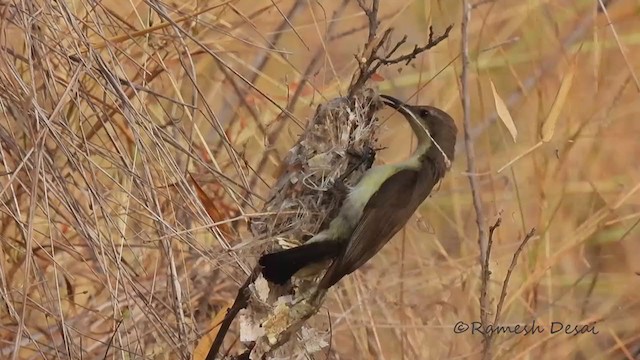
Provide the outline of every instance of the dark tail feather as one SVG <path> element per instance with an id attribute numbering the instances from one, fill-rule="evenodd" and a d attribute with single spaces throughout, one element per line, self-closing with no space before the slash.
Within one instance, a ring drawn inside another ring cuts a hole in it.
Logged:
<path id="1" fill-rule="evenodd" d="M 340 241 L 323 241 L 321 242 L 316 242 L 303 245 L 293 248 L 273 253 L 266 254 L 260 257 L 259 264 L 263 267 L 262 274 L 269 281 L 281 285 L 287 282 L 294 274 L 307 265 L 336 257 L 341 247 Z"/>

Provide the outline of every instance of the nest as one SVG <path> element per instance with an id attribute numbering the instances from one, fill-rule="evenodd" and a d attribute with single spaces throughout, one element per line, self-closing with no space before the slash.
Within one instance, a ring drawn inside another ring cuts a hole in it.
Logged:
<path id="1" fill-rule="evenodd" d="M 283 171 L 263 209 L 265 213 L 274 213 L 278 215 L 258 219 L 251 225 L 255 236 L 267 235 L 277 240 L 277 247 L 284 248 L 300 245 L 302 239 L 307 239 L 326 226 L 337 213 L 347 194 L 345 189 L 358 182 L 366 170 L 371 167 L 375 154 L 374 147 L 376 139 L 377 122 L 376 113 L 382 106 L 377 93 L 368 87 L 349 98 L 338 98 L 319 106 L 303 134 L 289 152 L 284 162 Z M 252 358 L 261 359 L 264 355 L 275 356 L 320 350 L 326 343 L 313 327 L 303 328 L 306 320 L 316 313 L 325 295 L 314 292 L 316 276 L 293 279 L 291 286 L 270 285 L 262 276 L 258 276 L 250 288 L 251 298 L 247 306 L 240 314 L 240 337 L 243 342 L 253 343 Z M 296 341 L 291 338 L 302 328 L 301 334 Z"/>
<path id="2" fill-rule="evenodd" d="M 362 175 L 372 164 L 375 154 L 376 112 L 383 106 L 373 89 L 366 88 L 351 99 L 338 98 L 318 106 L 315 114 L 304 133 L 289 151 L 283 163 L 281 174 L 270 195 L 263 209 L 264 212 L 276 215 L 256 219 L 252 224 L 252 232 L 257 236 L 267 234 L 272 238 L 277 238 L 283 248 L 300 245 L 301 241 L 314 235 L 321 228 L 325 227 L 336 214 L 346 195 L 343 185 L 349 186 L 357 183 Z"/>

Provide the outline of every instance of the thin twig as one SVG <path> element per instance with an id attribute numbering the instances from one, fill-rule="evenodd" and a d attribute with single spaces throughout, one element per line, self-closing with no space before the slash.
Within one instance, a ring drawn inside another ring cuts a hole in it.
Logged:
<path id="1" fill-rule="evenodd" d="M 489 263 L 490 255 L 494 237 L 495 230 L 501 225 L 502 219 L 499 217 L 493 225 L 489 227 L 489 233 L 487 243 L 486 256 L 481 263 L 481 278 L 480 301 L 481 321 L 483 329 L 488 326 L 489 304 L 489 285 L 491 274 Z M 483 359 L 490 359 L 491 357 L 492 332 L 485 332 L 483 334 Z"/>
<path id="2" fill-rule="evenodd" d="M 305 1 L 301 0 L 297 0 L 292 6 L 272 35 L 265 41 L 269 44 L 268 48 L 258 54 L 252 62 L 250 68 L 255 69 L 252 73 L 248 75 L 248 80 L 252 83 L 256 83 L 257 80 L 273 54 L 272 50 L 275 50 L 281 38 L 287 32 L 285 31 L 290 24 L 290 19 L 294 18 L 304 9 Z M 249 87 L 241 87 L 237 80 L 225 73 L 225 76 L 235 92 L 235 99 L 229 99 L 223 106 L 219 113 L 219 117 L 224 120 L 228 120 L 229 124 L 235 124 L 236 118 L 241 114 L 237 109 L 239 105 L 246 109 L 255 121 L 260 131 L 259 136 L 264 136 L 268 132 L 264 125 L 260 120 L 256 110 L 252 107 L 248 105 L 246 99 L 251 90 Z M 282 57 L 295 72 L 299 73 L 294 64 L 290 63 L 286 57 Z M 237 15 L 244 16 L 234 6 L 230 6 Z M 218 151 L 222 144 L 218 144 L 215 151 Z M 248 18 L 245 22 L 251 24 Z M 221 142 L 226 141 L 222 137 Z"/>
<path id="3" fill-rule="evenodd" d="M 273 122 L 274 128 L 266 137 L 268 147 L 265 151 L 259 162 L 255 172 L 256 176 L 254 176 L 250 184 L 250 188 L 254 187 L 268 162 L 270 156 L 275 150 L 274 144 L 277 142 L 287 123 L 285 120 L 285 113 L 281 112 Z M 290 98 L 286 106 L 286 110 L 293 111 L 299 100 L 302 96 L 304 90 L 307 85 L 313 86 L 313 84 L 308 80 L 316 70 L 322 58 L 323 48 L 319 48 L 313 55 L 310 62 L 307 66 L 300 78 L 299 84 Z M 335 22 L 346 8 L 349 0 L 343 0 L 340 6 L 334 12 L 332 16 L 332 20 L 327 28 L 327 35 L 332 34 L 338 21 Z"/>
<path id="4" fill-rule="evenodd" d="M 361 55 L 357 55 L 356 59 L 359 69 L 352 79 L 349 89 L 348 97 L 359 91 L 364 85 L 376 72 L 382 65 L 391 65 L 401 63 L 408 64 L 420 54 L 434 47 L 447 38 L 454 25 L 449 25 L 444 33 L 434 38 L 433 28 L 429 27 L 429 32 L 428 41 L 426 45 L 420 47 L 416 45 L 410 53 L 393 58 L 392 57 L 395 53 L 407 40 L 406 36 L 394 45 L 384 56 L 380 57 L 378 53 L 387 42 L 392 32 L 391 28 L 385 30 L 379 39 L 375 33 L 378 27 L 378 22 L 377 18 L 379 6 L 379 0 L 373 0 L 371 8 L 367 8 L 363 0 L 358 0 L 359 5 L 367 16 L 369 20 L 369 35 L 364 50 Z"/>
<path id="5" fill-rule="evenodd" d="M 523 240 L 514 254 L 506 275 L 504 279 L 499 300 L 492 325 L 495 327 L 499 325 L 500 318 L 505 300 L 510 279 L 521 253 L 528 242 L 535 235 L 535 228 L 532 228 L 525 236 Z M 490 255 L 496 229 L 501 225 L 502 219 L 499 217 L 493 225 L 489 227 L 489 232 L 487 244 L 486 260 L 481 263 L 481 285 L 480 304 L 488 304 L 488 285 L 490 280 L 491 274 L 489 267 L 489 263 Z M 492 347 L 494 339 L 498 332 L 486 331 L 483 334 L 483 340 L 482 359 L 492 359 Z M 486 307 L 481 307 L 481 316 L 482 328 L 487 329 L 488 325 L 488 312 Z"/>
<path id="6" fill-rule="evenodd" d="M 382 65 L 388 65 L 400 63 L 404 62 L 407 64 L 412 60 L 416 58 L 419 54 L 428 50 L 432 48 L 439 43 L 448 37 L 450 32 L 453 28 L 453 24 L 450 24 L 445 30 L 442 34 L 434 38 L 434 34 L 432 26 L 429 29 L 429 39 L 427 44 L 423 46 L 419 46 L 415 45 L 413 50 L 410 53 L 393 58 L 377 58 Z M 389 56 L 397 50 L 400 46 L 406 42 L 407 37 L 405 36 L 401 41 L 397 43 L 395 47 L 390 51 Z"/>
<path id="7" fill-rule="evenodd" d="M 369 31 L 368 36 L 367 43 L 371 43 L 374 39 L 377 33 L 377 29 L 379 24 L 378 16 L 379 4 L 379 0 L 373 0 L 372 4 L 371 9 L 368 9 L 363 0 L 357 0 L 358 4 L 368 18 Z"/>
<path id="8" fill-rule="evenodd" d="M 463 0 L 464 8 L 462 26 L 462 64 L 461 85 L 462 95 L 461 97 L 463 109 L 463 120 L 465 147 L 467 159 L 467 173 L 476 174 L 475 153 L 473 140 L 470 135 L 471 125 L 471 106 L 469 92 L 469 57 L 468 34 L 468 26 L 470 19 L 470 8 L 466 0 Z M 473 199 L 473 203 L 476 214 L 476 221 L 478 229 L 480 247 L 481 251 L 481 258 L 484 263 L 487 247 L 487 235 L 484 229 L 485 217 L 482 208 L 478 184 L 476 177 L 470 175 L 469 180 Z"/>
<path id="9" fill-rule="evenodd" d="M 555 68 L 563 57 L 557 55 L 543 61 L 530 75 L 522 81 L 522 86 L 506 97 L 505 102 L 510 109 L 523 100 L 529 92 L 537 86 L 539 82 Z M 563 54 L 574 45 L 583 39 L 588 32 L 593 28 L 594 18 L 591 13 L 587 13 L 575 27 L 575 29 L 562 40 L 562 46 L 558 53 Z M 470 131 L 471 139 L 475 139 L 481 136 L 498 118 L 497 113 L 493 113 L 478 123 L 481 123 Z"/>
<path id="10" fill-rule="evenodd" d="M 255 281 L 259 273 L 259 268 L 256 266 L 248 277 L 243 285 L 239 289 L 235 300 L 231 307 L 228 310 L 222 322 L 205 360 L 215 360 L 218 354 L 227 333 L 234 319 L 241 310 L 247 307 L 250 297 L 248 286 Z"/>
<path id="11" fill-rule="evenodd" d="M 394 58 L 392 57 L 396 52 L 407 40 L 406 36 L 396 43 L 386 54 L 381 57 L 378 53 L 388 40 L 393 29 L 387 29 L 380 38 L 379 41 L 374 41 L 366 44 L 368 45 L 364 49 L 370 49 L 370 53 L 367 55 L 368 50 L 361 57 L 356 56 L 360 69 L 352 81 L 350 88 L 350 95 L 360 89 L 382 65 L 386 66 L 401 63 L 409 64 L 413 60 L 419 55 L 434 47 L 447 38 L 454 25 L 449 25 L 441 35 L 434 37 L 434 33 L 431 26 L 429 30 L 429 38 L 427 44 L 420 46 L 415 45 L 413 50 L 406 54 L 398 56 Z"/>
<path id="12" fill-rule="evenodd" d="M 607 20 L 608 25 L 610 28 L 615 40 L 619 50 L 628 69 L 633 79 L 636 86 L 636 90 L 640 92 L 640 80 L 635 73 L 634 68 L 629 59 L 622 43 L 615 28 L 614 24 L 609 16 L 607 9 L 608 1 L 598 0 L 600 6 L 599 9 L 605 16 Z"/>
<path id="13" fill-rule="evenodd" d="M 461 27 L 462 37 L 462 50 L 461 97 L 463 112 L 464 139 L 467 161 L 467 173 L 474 174 L 478 172 L 476 168 L 475 159 L 475 154 L 473 141 L 470 135 L 471 127 L 471 102 L 469 92 L 469 40 L 468 27 L 470 22 L 471 12 L 471 7 L 467 0 L 462 0 L 463 7 L 463 11 Z M 474 209 L 476 214 L 476 223 L 478 231 L 478 239 L 480 250 L 480 258 L 482 270 L 482 284 L 480 300 L 480 319 L 483 327 L 487 325 L 488 319 L 488 313 L 487 311 L 489 306 L 487 293 L 488 279 L 488 265 L 489 239 L 484 228 L 485 218 L 480 197 L 478 179 L 474 176 L 468 177 L 472 195 Z M 484 349 L 484 358 L 488 358 L 489 354 L 489 342 L 486 334 L 485 336 Z M 495 226 L 499 226 L 499 219 Z"/>
<path id="14" fill-rule="evenodd" d="M 535 234 L 536 228 L 532 228 L 525 236 L 523 240 L 514 254 L 511 263 L 504 280 L 499 301 L 497 305 L 496 312 L 494 320 L 494 324 L 498 324 L 499 322 L 502 309 L 507 294 L 507 290 L 510 279 L 518 260 L 520 254 L 528 242 Z"/>

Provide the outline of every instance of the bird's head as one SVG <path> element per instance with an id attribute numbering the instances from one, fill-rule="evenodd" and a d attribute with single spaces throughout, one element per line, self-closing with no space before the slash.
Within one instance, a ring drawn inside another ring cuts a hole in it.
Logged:
<path id="1" fill-rule="evenodd" d="M 435 107 L 426 105 L 419 106 L 407 104 L 398 99 L 391 96 L 381 94 L 380 96 L 384 104 L 388 105 L 402 114 L 410 124 L 417 137 L 419 142 L 425 142 L 432 141 L 439 145 L 433 149 L 440 153 L 440 149 L 445 154 L 450 162 L 453 162 L 457 133 L 457 128 L 454 121 L 450 115 L 444 111 Z M 431 144 L 432 149 L 434 144 Z"/>

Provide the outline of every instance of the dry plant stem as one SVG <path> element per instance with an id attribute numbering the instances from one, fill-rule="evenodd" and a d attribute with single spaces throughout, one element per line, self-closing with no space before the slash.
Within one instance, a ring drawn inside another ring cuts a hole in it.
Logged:
<path id="1" fill-rule="evenodd" d="M 494 324 L 498 324 L 500 319 L 501 314 L 503 305 L 506 298 L 508 285 L 512 274 L 514 270 L 517 263 L 519 257 L 524 248 L 530 240 L 535 234 L 536 228 L 531 228 L 529 232 L 525 236 L 523 240 L 514 254 L 510 265 L 504 280 L 498 304 L 496 310 L 496 312 L 494 320 Z M 490 233 L 493 234 L 493 231 Z"/>
<path id="2" fill-rule="evenodd" d="M 530 239 L 535 235 L 535 228 L 532 228 L 526 235 L 513 255 L 511 263 L 504 278 L 502 287 L 493 322 L 493 326 L 499 326 L 499 323 L 511 276 L 517 264 L 518 258 Z M 488 285 L 490 280 L 491 274 L 489 267 L 489 263 L 490 255 L 496 229 L 502 224 L 502 218 L 499 217 L 493 225 L 489 227 L 487 254 L 486 260 L 481 265 L 482 276 L 481 277 L 481 301 L 488 302 Z M 495 337 L 498 333 L 484 331 L 483 340 L 482 359 L 492 359 L 492 347 Z M 488 321 L 482 323 L 483 328 L 489 325 Z"/>
<path id="3" fill-rule="evenodd" d="M 476 174 L 474 142 L 470 135 L 471 125 L 471 105 L 469 91 L 469 56 L 468 33 L 468 24 L 470 20 L 470 7 L 466 0 L 463 0 L 463 4 L 462 39 L 462 63 L 461 84 L 462 96 L 461 96 L 463 111 L 463 120 L 465 147 L 467 162 L 467 174 Z M 468 176 L 472 194 L 474 209 L 476 213 L 476 222 L 478 229 L 480 249 L 481 249 L 481 260 L 485 262 L 487 247 L 487 236 L 484 228 L 485 218 L 482 207 L 477 179 L 473 176 Z"/>
<path id="4" fill-rule="evenodd" d="M 487 243 L 486 256 L 481 263 L 481 287 L 480 291 L 481 319 L 482 327 L 484 328 L 489 325 L 488 314 L 489 316 L 489 285 L 491 274 L 489 264 L 490 254 L 493 242 L 495 230 L 501 225 L 502 219 L 499 217 L 493 225 L 489 229 L 489 233 Z M 493 333 L 484 331 L 483 336 L 483 359 L 491 359 L 491 349 Z M 481 306 L 486 303 L 485 307 Z"/>
<path id="5" fill-rule="evenodd" d="M 256 266 L 245 282 L 239 289 L 235 300 L 231 307 L 228 309 L 209 351 L 205 360 L 215 360 L 218 353 L 221 347 L 225 337 L 233 321 L 241 309 L 243 309 L 247 307 L 250 296 L 248 287 L 256 279 L 259 274 L 259 270 Z"/>
<path id="6" fill-rule="evenodd" d="M 373 0 L 372 3 L 371 9 L 368 9 L 364 1 L 365 0 L 357 0 L 360 7 L 364 12 L 368 19 L 369 29 L 367 43 L 371 43 L 374 39 L 377 33 L 377 29 L 379 25 L 378 16 L 379 4 L 379 0 Z"/>
<path id="7" fill-rule="evenodd" d="M 614 24 L 609 16 L 606 6 L 602 0 L 598 0 L 600 6 L 599 11 L 604 14 L 607 20 L 608 25 L 610 28 L 615 40 L 619 50 L 623 58 L 631 76 L 633 79 L 636 86 L 636 90 L 640 93 L 640 80 L 637 76 L 634 70 L 634 65 L 630 61 L 627 55 L 627 51 L 625 51 L 624 47 L 621 42 L 617 32 L 615 28 Z"/>
<path id="8" fill-rule="evenodd" d="M 266 40 L 269 44 L 268 48 L 261 52 L 254 60 L 251 67 L 256 70 L 248 77 L 249 82 L 255 83 L 263 70 L 266 66 L 272 52 L 269 50 L 275 50 L 280 39 L 285 33 L 286 28 L 290 25 L 290 20 L 302 11 L 306 2 L 303 0 L 297 0 L 290 9 L 276 29 L 272 36 Z M 250 88 L 243 88 L 238 84 L 236 80 L 229 76 L 227 78 L 234 90 L 235 94 L 235 98 L 227 102 L 220 112 L 219 117 L 224 120 L 230 118 L 229 123 L 233 124 L 240 113 L 236 110 L 240 104 L 247 110 L 261 131 L 260 135 L 262 136 L 268 132 L 258 115 L 256 110 L 246 102 L 246 98 L 250 91 Z M 241 14 L 233 5 L 232 8 L 236 13 Z M 221 142 L 226 140 L 221 138 Z"/>
<path id="9" fill-rule="evenodd" d="M 469 41 L 468 26 L 470 21 L 471 11 L 471 7 L 467 0 L 463 0 L 462 33 L 462 66 L 461 83 L 463 115 L 464 138 L 467 161 L 467 174 L 473 174 L 477 173 L 475 158 L 474 144 L 470 134 L 471 128 L 471 107 L 469 91 Z M 488 319 L 488 303 L 487 290 L 488 282 L 485 282 L 485 268 L 488 263 L 488 257 L 489 247 L 487 234 L 484 229 L 485 217 L 482 206 L 478 180 L 476 176 L 468 176 L 470 186 L 473 200 L 473 204 L 476 215 L 476 221 L 478 232 L 478 239 L 480 250 L 480 258 L 482 269 L 482 277 L 483 281 L 480 298 L 480 306 L 481 322 L 483 326 L 487 325 Z"/>
<path id="10" fill-rule="evenodd" d="M 268 162 L 271 152 L 275 150 L 272 145 L 276 142 L 286 125 L 285 114 L 281 113 L 273 122 L 276 128 L 267 136 L 267 143 L 268 147 L 265 151 L 256 169 L 256 173 L 251 182 L 250 187 L 253 188 L 257 182 L 261 173 Z M 292 111 L 303 93 L 307 85 L 308 79 L 316 70 L 319 63 L 322 58 L 323 48 L 319 48 L 314 54 L 301 77 L 301 81 L 293 94 L 290 98 L 286 107 L 287 110 Z M 343 0 L 339 8 L 334 11 L 331 21 L 327 28 L 327 33 L 329 38 L 338 22 L 336 20 L 346 8 L 349 0 Z"/>
<path id="11" fill-rule="evenodd" d="M 361 57 L 356 57 L 359 67 L 359 71 L 352 81 L 349 95 L 351 96 L 353 91 L 360 89 L 369 78 L 383 65 L 392 65 L 402 63 L 407 64 L 414 59 L 420 54 L 432 48 L 437 45 L 449 36 L 450 31 L 453 29 L 453 25 L 449 25 L 441 35 L 434 37 L 433 27 L 429 27 L 429 35 L 427 44 L 423 46 L 414 46 L 414 49 L 409 53 L 395 57 L 392 57 L 406 41 L 407 37 L 405 36 L 399 41 L 382 57 L 377 55 L 380 50 L 387 42 L 393 29 L 387 29 L 377 41 L 374 36 L 372 41 L 367 43 L 365 47 L 365 55 L 369 50 L 371 55 L 363 62 Z"/>
<path id="12" fill-rule="evenodd" d="M 506 97 L 505 104 L 511 108 L 521 101 L 531 90 L 535 88 L 541 79 L 552 71 L 564 57 L 563 55 L 574 45 L 579 42 L 592 27 L 594 20 L 591 12 L 588 12 L 580 21 L 573 31 L 562 40 L 562 48 L 557 55 L 551 58 L 544 60 L 538 68 L 528 77 L 522 81 L 522 86 Z M 470 137 L 473 140 L 481 136 L 498 118 L 497 113 L 493 113 L 484 119 L 474 128 L 470 130 Z M 605 6 L 610 6 L 613 1 L 609 1 Z M 602 9 L 599 5 L 598 7 L 599 11 Z"/>
<path id="13" fill-rule="evenodd" d="M 258 88 L 237 70 L 231 66 L 221 58 L 221 56 L 206 46 L 198 39 L 174 22 L 159 5 L 150 1 L 145 3 L 155 11 L 158 16 L 165 21 L 170 22 L 178 34 L 192 41 L 203 49 L 208 54 L 214 58 L 221 65 L 226 67 L 235 77 L 239 79 L 266 100 L 275 106 L 287 115 L 291 119 L 297 123 L 299 123 L 292 113 L 282 106 L 262 90 Z"/>
<path id="14" fill-rule="evenodd" d="M 461 88 L 461 96 L 463 111 L 463 118 L 464 138 L 467 161 L 467 174 L 473 174 L 477 173 L 475 158 L 474 143 L 471 137 L 471 101 L 469 93 L 469 38 L 468 27 L 470 22 L 471 12 L 471 5 L 466 0 L 462 0 L 463 12 L 461 27 L 462 35 L 461 49 L 462 59 Z M 478 240 L 480 251 L 481 275 L 481 284 L 479 304 L 480 306 L 480 320 L 483 327 L 488 326 L 489 308 L 488 286 L 490 274 L 488 264 L 489 260 L 490 244 L 492 236 L 487 237 L 486 231 L 484 230 L 485 216 L 483 210 L 480 194 L 479 183 L 477 177 L 469 175 L 468 178 L 472 195 L 474 210 L 476 214 L 476 223 L 478 231 Z M 483 336 L 483 359 L 489 359 L 491 355 L 491 348 L 490 335 L 486 333 Z M 493 232 L 500 224 L 500 218 L 490 229 L 491 236 Z"/>
<path id="15" fill-rule="evenodd" d="M 170 144 L 165 138 L 164 119 L 150 119 L 148 108 L 167 110 L 167 104 L 193 108 L 167 87 L 155 92 L 156 76 L 165 72 L 182 79 L 188 76 L 152 61 L 146 62 L 135 54 L 139 48 L 127 46 L 126 56 L 108 41 L 100 52 L 86 37 L 88 32 L 108 39 L 101 26 L 109 27 L 109 34 L 122 30 L 133 39 L 144 41 L 99 12 L 101 3 L 81 16 L 63 3 L 42 3 L 42 8 L 34 8 L 31 2 L 18 2 L 2 8 L 8 20 L 2 23 L 3 34 L 7 26 L 23 35 L 20 46 L 2 43 L 26 54 L 13 59 L 0 49 L 2 73 L 0 107 L 20 106 L 20 116 L 0 126 L 3 167 L 15 168 L 16 177 L 7 184 L 7 195 L 16 208 L 5 205 L 5 209 L 18 212 L 29 210 L 28 227 L 18 215 L 13 220 L 25 233 L 27 248 L 23 267 L 27 270 L 21 283 L 30 302 L 4 298 L 9 310 L 17 303 L 17 315 L 21 310 L 21 304 L 29 304 L 27 316 L 15 316 L 15 323 L 23 328 L 17 331 L 15 357 L 23 356 L 32 347 L 43 358 L 77 358 L 79 353 L 93 359 L 98 351 L 110 352 L 144 351 L 146 345 L 163 342 L 173 350 L 172 358 L 187 358 L 195 328 L 189 318 L 192 313 L 190 284 L 184 279 L 191 274 L 189 256 L 200 248 L 186 230 L 178 236 L 179 229 L 191 229 L 198 210 L 184 179 L 184 167 L 177 164 L 172 146 L 182 146 L 184 139 L 174 138 Z M 69 305 L 77 306 L 74 301 L 76 273 L 97 285 L 85 312 L 69 312 Z M 188 68 L 190 52 L 167 48 Z M 45 325 L 32 323 L 32 312 L 42 312 L 47 318 Z M 149 56 L 168 59 L 150 47 L 142 51 Z M 5 129 L 19 141 L 14 144 L 5 140 Z M 4 346 L 1 358 L 10 358 L 11 347 Z M 37 201 L 38 206 L 22 205 L 22 198 Z M 70 329 L 81 329 L 82 337 L 69 336 Z M 2 232 L 9 229 L 3 216 Z M 166 181 L 173 181 L 175 186 L 164 186 Z M 179 37 L 170 42 L 178 47 Z M 149 340 L 140 341 L 143 332 Z M 63 261 L 68 254 L 74 261 Z M 145 261 L 154 258 L 154 265 Z M 51 282 L 45 276 L 54 275 Z M 195 87 L 195 79 L 188 77 Z M 10 281 L 11 288 L 19 289 Z"/>
<path id="16" fill-rule="evenodd" d="M 364 85 L 378 69 L 381 65 L 391 65 L 403 62 L 407 64 L 414 59 L 420 54 L 432 48 L 448 37 L 448 36 L 454 25 L 449 25 L 443 34 L 434 38 L 434 33 L 432 27 L 429 28 L 429 35 L 427 44 L 421 47 L 416 45 L 410 53 L 393 58 L 392 57 L 406 41 L 407 37 L 405 36 L 397 43 L 382 58 L 377 54 L 387 42 L 392 32 L 391 28 L 385 30 L 381 37 L 377 38 L 379 0 L 373 0 L 371 8 L 369 8 L 365 5 L 364 0 L 358 0 L 358 3 L 364 12 L 368 19 L 369 25 L 368 38 L 362 56 L 356 56 L 356 60 L 359 65 L 359 70 L 352 79 L 349 90 L 348 97 L 352 97 L 354 93 L 360 90 Z"/>
<path id="17" fill-rule="evenodd" d="M 421 53 L 428 50 L 447 38 L 450 32 L 453 28 L 453 25 L 449 25 L 441 35 L 434 37 L 433 27 L 429 26 L 429 33 L 428 40 L 427 44 L 423 46 L 419 46 L 415 45 L 413 50 L 410 53 L 393 58 L 389 58 L 398 48 L 406 42 L 408 36 L 404 36 L 394 47 L 387 56 L 386 58 L 375 57 L 383 65 L 389 65 L 396 64 L 404 62 L 406 66 L 407 64 L 415 58 Z"/>

